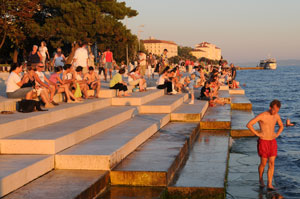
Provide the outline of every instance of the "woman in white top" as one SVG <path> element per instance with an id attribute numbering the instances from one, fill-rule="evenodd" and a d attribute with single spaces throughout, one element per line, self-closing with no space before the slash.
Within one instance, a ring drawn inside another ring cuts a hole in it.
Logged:
<path id="1" fill-rule="evenodd" d="M 157 89 L 163 89 L 167 88 L 167 93 L 168 95 L 172 95 L 172 90 L 173 92 L 172 86 L 172 82 L 169 78 L 169 70 L 168 72 L 169 67 L 166 67 L 163 71 L 158 80 L 158 81 L 157 85 L 158 83 Z"/>
<path id="2" fill-rule="evenodd" d="M 139 86 L 140 93 L 141 92 L 146 91 L 146 80 L 142 77 L 140 73 L 140 68 L 141 70 L 140 66 L 138 66 L 135 68 L 129 73 L 128 80 L 129 85 L 134 86 Z"/>
<path id="3" fill-rule="evenodd" d="M 49 57 L 48 49 L 47 49 L 45 41 L 42 41 L 41 44 L 40 48 L 39 46 L 39 51 L 42 57 L 42 62 L 45 67 L 46 58 L 47 56 L 49 61 L 50 59 L 50 55 Z"/>
<path id="4" fill-rule="evenodd" d="M 10 74 L 7 81 L 6 93 L 8 98 L 23 98 L 28 99 L 26 100 L 32 99 L 33 89 L 32 87 L 22 88 L 21 88 L 24 83 L 26 83 L 24 78 L 22 81 L 19 75 L 22 71 L 23 70 L 23 66 L 16 63 L 11 65 Z"/>

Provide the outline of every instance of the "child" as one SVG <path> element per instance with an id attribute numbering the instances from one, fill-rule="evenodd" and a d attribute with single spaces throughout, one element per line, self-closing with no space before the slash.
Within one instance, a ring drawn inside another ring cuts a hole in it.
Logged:
<path id="1" fill-rule="evenodd" d="M 196 82 L 197 82 L 196 76 L 193 72 L 193 74 L 191 74 L 191 77 L 189 81 L 187 78 L 188 85 L 188 89 L 191 96 L 191 100 L 189 104 L 194 104 L 194 97 L 195 99 L 194 94 L 194 88 L 198 88 L 199 87 Z"/>

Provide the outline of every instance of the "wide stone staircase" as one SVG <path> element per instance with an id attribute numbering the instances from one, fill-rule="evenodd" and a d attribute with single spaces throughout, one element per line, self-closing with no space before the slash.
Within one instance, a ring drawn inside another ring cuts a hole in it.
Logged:
<path id="1" fill-rule="evenodd" d="M 229 104 L 224 106 L 210 107 L 206 101 L 195 101 L 195 105 L 188 105 L 188 94 L 164 95 L 164 90 L 149 90 L 145 92 L 135 92 L 129 97 L 117 98 L 114 92 L 106 88 L 102 89 L 102 98 L 86 100 L 81 104 L 62 104 L 46 112 L 20 113 L 16 112 L 10 115 L 0 115 L 0 197 L 13 199 L 46 198 L 175 198 L 191 197 L 196 198 L 202 197 L 224 198 L 229 144 L 230 137 L 253 136 L 246 128 L 246 122 L 254 116 L 246 97 L 241 90 L 233 92 L 224 86 L 220 95 L 226 98 Z M 0 107 L 6 107 L 7 100 L 0 101 Z M 8 100 L 13 108 L 17 102 Z"/>

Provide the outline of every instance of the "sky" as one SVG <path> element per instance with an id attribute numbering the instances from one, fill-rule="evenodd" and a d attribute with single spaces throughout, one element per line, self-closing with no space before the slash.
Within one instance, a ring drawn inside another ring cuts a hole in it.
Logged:
<path id="1" fill-rule="evenodd" d="M 255 62 L 268 57 L 269 55 L 279 60 L 294 59 L 300 59 L 300 0 L 200 0 L 118 0 L 125 1 L 126 5 L 138 11 L 139 15 L 133 18 L 128 18 L 125 22 L 135 35 L 141 30 L 140 36 L 143 40 L 152 36 L 157 39 L 173 41 L 179 45 L 193 47 L 197 44 L 206 41 L 215 44 L 222 49 L 222 54 L 224 58 L 233 62 Z"/>

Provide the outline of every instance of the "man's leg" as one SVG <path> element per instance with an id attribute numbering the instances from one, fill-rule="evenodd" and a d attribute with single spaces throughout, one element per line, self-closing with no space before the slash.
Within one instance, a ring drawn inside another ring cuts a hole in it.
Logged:
<path id="1" fill-rule="evenodd" d="M 112 78 L 112 68 L 109 69 L 110 81 Z"/>
<path id="2" fill-rule="evenodd" d="M 261 187 L 265 186 L 263 178 L 264 169 L 267 163 L 268 159 L 266 158 L 261 157 L 261 161 L 259 167 L 258 166 L 259 178 L 259 182 Z"/>
<path id="3" fill-rule="evenodd" d="M 107 68 L 105 68 L 104 71 L 104 76 L 106 82 L 107 80 Z"/>
<path id="4" fill-rule="evenodd" d="M 269 188 L 273 189 L 274 187 L 272 185 L 272 181 L 274 172 L 275 162 L 276 156 L 273 156 L 269 158 L 268 169 L 268 188 Z"/>

